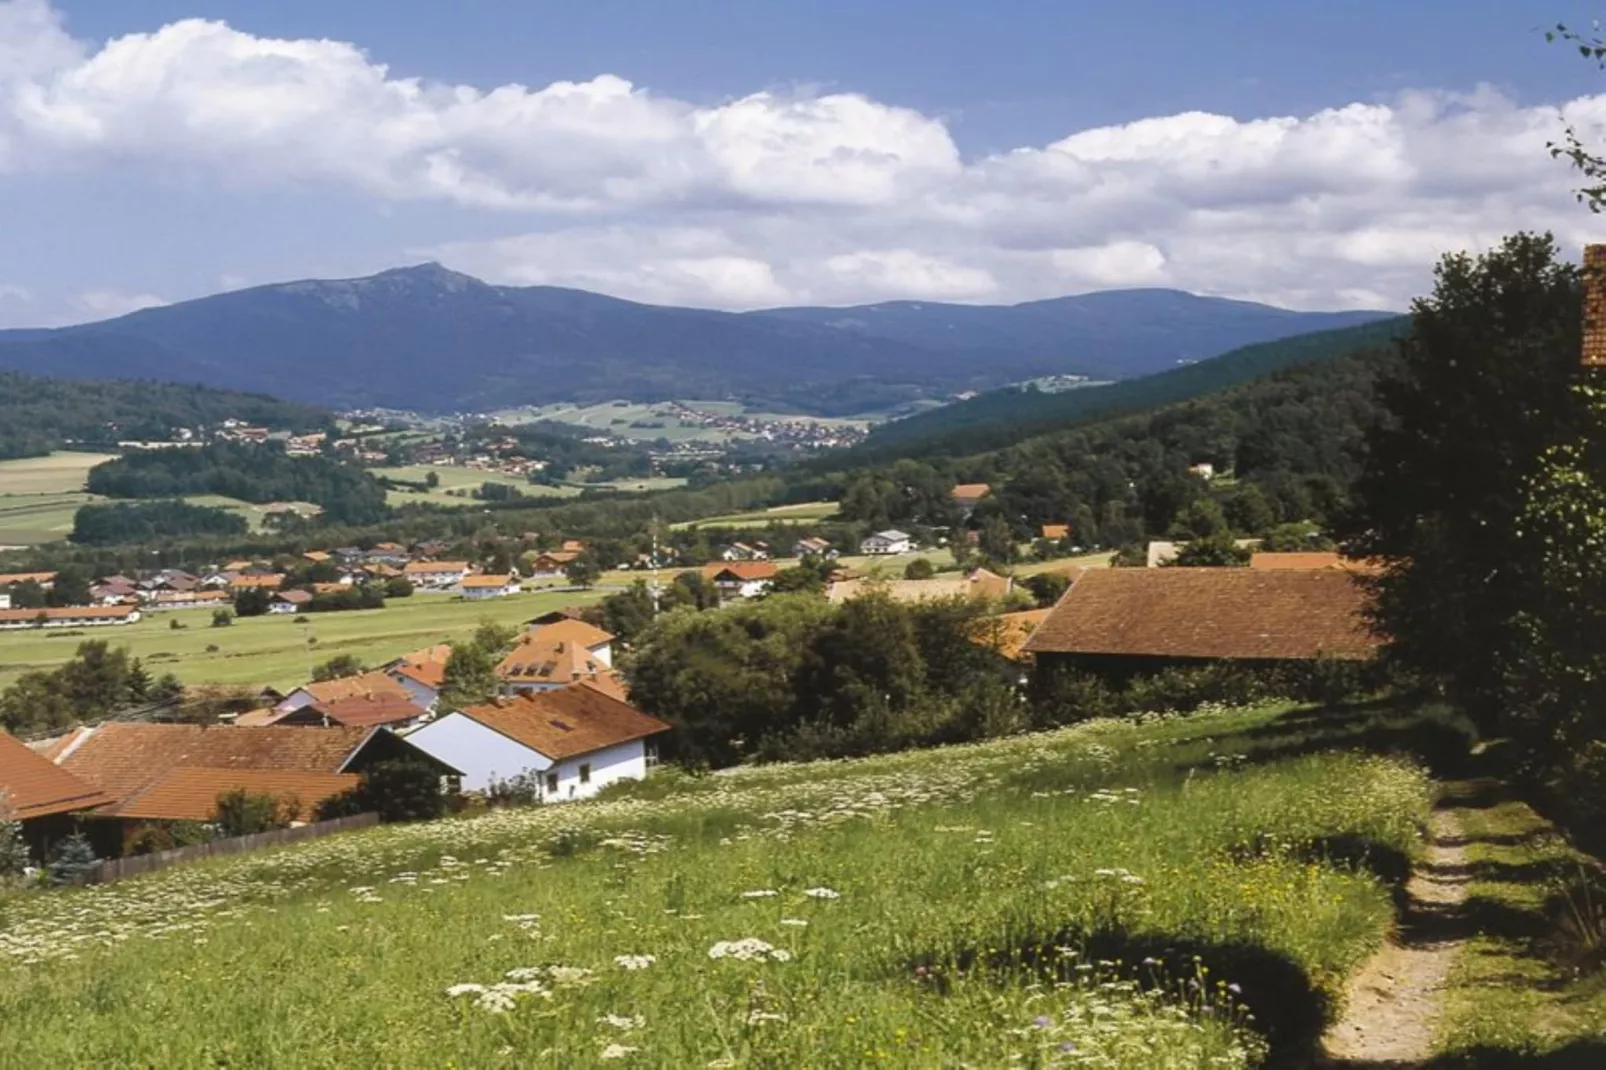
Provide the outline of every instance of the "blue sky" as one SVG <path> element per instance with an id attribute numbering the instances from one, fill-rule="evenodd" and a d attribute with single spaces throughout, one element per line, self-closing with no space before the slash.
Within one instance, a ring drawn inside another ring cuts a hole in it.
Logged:
<path id="1" fill-rule="evenodd" d="M 639 299 L 727 307 L 917 298 L 1004 302 L 1121 285 L 1169 285 L 1302 307 L 1401 306 L 1426 284 L 1435 257 L 1450 248 L 1481 248 L 1516 227 L 1552 227 L 1569 244 L 1590 238 L 1594 221 L 1569 201 L 1570 176 L 1543 151 L 1566 116 L 1587 132 L 1606 129 L 1605 78 L 1538 32 L 1558 20 L 1586 27 L 1594 11 L 1578 2 L 1179 2 L 816 0 L 806 3 L 350 0 L 0 0 L 0 319 L 0 326 L 76 321 L 222 289 L 312 275 L 356 274 L 431 257 L 497 282 L 577 285 Z"/>

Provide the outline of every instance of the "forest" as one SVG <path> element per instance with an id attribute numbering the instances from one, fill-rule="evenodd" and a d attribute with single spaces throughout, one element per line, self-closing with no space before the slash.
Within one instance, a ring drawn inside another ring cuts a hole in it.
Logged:
<path id="1" fill-rule="evenodd" d="M 106 447 L 125 440 L 167 440 L 175 428 L 215 427 L 230 418 L 277 430 L 308 431 L 332 426 L 333 414 L 322 408 L 261 395 L 187 384 L 146 381 L 58 380 L 0 371 L 0 459 L 42 455 L 69 443 L 87 447 Z"/>
<path id="2" fill-rule="evenodd" d="M 76 512 L 70 540 L 74 543 L 87 546 L 142 543 L 163 539 L 191 536 L 236 536 L 245 534 L 248 528 L 245 518 L 238 514 L 221 508 L 193 505 L 174 499 L 85 505 Z"/>
<path id="3" fill-rule="evenodd" d="M 377 522 L 387 514 L 384 488 L 371 474 L 324 457 L 290 457 L 279 443 L 217 443 L 198 448 L 131 452 L 89 470 L 88 491 L 113 498 L 148 499 L 193 494 L 217 494 L 250 502 L 301 501 L 318 504 L 331 523 L 360 524 Z"/>

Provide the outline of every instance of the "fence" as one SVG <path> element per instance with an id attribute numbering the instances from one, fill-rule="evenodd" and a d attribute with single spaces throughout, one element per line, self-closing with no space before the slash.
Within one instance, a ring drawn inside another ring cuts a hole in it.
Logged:
<path id="1" fill-rule="evenodd" d="M 87 884 L 105 883 L 160 870 L 176 864 L 204 858 L 231 855 L 318 838 L 345 831 L 371 827 L 379 823 L 379 814 L 370 812 L 294 827 L 177 848 L 141 855 L 105 860 L 86 871 L 79 882 Z"/>

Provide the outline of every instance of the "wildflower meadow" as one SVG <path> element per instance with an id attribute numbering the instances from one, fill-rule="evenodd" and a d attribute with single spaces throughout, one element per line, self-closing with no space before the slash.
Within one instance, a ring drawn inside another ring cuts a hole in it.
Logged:
<path id="1" fill-rule="evenodd" d="M 1254 1066 L 1272 1049 L 1306 1042 L 1335 1011 L 1345 976 L 1382 940 L 1393 918 L 1388 873 L 1415 855 L 1432 796 L 1429 778 L 1410 761 L 1345 749 L 1344 731 L 1301 713 L 1260 710 L 1094 723 L 1046 734 L 874 759 L 746 768 L 702 778 L 670 773 L 587 802 L 380 828 L 90 889 L 0 897 L 0 1066 L 292 1067 L 631 1067 L 1035 1066 L 1161 1068 Z"/>

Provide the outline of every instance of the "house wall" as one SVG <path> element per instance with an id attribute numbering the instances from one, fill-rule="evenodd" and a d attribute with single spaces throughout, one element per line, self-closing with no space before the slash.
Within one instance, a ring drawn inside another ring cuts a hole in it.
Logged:
<path id="1" fill-rule="evenodd" d="M 277 711 L 284 712 L 300 709 L 313 703 L 314 697 L 302 689 L 297 689 L 288 695 L 274 707 Z"/>
<path id="2" fill-rule="evenodd" d="M 622 779 L 641 779 L 647 775 L 647 749 L 644 741 L 633 741 L 554 763 L 545 756 L 455 711 L 409 733 L 405 738 L 411 744 L 462 771 L 462 789 L 482 792 L 495 780 L 505 780 L 526 773 L 539 774 L 543 801 L 558 801 L 587 798 L 606 785 Z M 548 775 L 557 776 L 556 791 L 549 790 Z M 581 783 L 581 766 L 589 766 L 588 781 Z"/>
<path id="3" fill-rule="evenodd" d="M 439 696 L 436 690 L 409 677 L 398 673 L 388 673 L 389 677 L 401 684 L 407 691 L 412 701 L 416 704 L 426 709 L 433 710 L 438 700 Z"/>
<path id="4" fill-rule="evenodd" d="M 544 772 L 552 763 L 548 758 L 457 712 L 452 712 L 406 734 L 407 742 L 462 771 L 461 788 L 470 791 L 484 791 L 493 780 L 506 780 L 526 772 Z"/>

